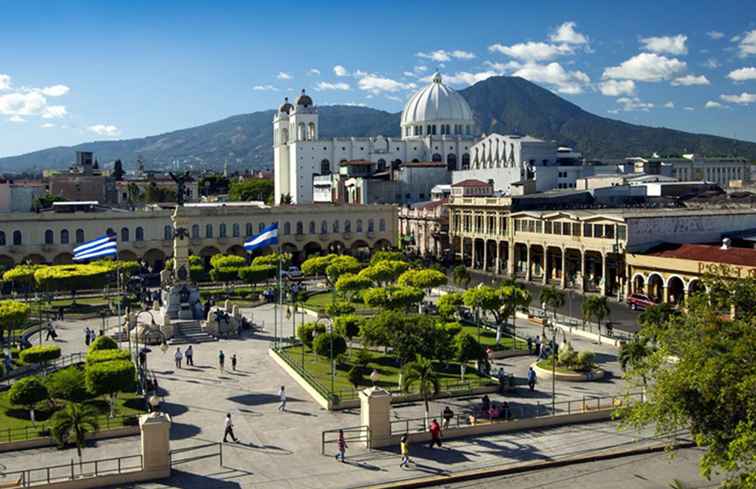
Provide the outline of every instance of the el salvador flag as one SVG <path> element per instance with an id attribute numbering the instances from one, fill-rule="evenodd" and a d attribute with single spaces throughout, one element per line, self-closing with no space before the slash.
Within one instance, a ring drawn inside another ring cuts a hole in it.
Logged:
<path id="1" fill-rule="evenodd" d="M 115 235 L 105 235 L 84 243 L 77 247 L 73 250 L 74 254 L 73 259 L 75 261 L 83 261 L 108 256 L 113 256 L 117 255 L 117 244 Z"/>
<path id="2" fill-rule="evenodd" d="M 251 252 L 257 249 L 274 245 L 278 243 L 278 223 L 274 223 L 264 228 L 260 233 L 259 233 L 247 239 L 247 240 L 244 244 L 244 248 L 247 252 Z"/>

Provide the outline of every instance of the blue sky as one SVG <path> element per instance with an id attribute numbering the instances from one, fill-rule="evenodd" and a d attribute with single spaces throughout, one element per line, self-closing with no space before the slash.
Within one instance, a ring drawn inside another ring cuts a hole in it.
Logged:
<path id="1" fill-rule="evenodd" d="M 438 67 L 449 84 L 458 89 L 495 74 L 521 75 L 594 113 L 635 123 L 756 140 L 756 1 L 689 1 L 579 2 L 432 2 L 274 2 L 114 1 L 102 2 L 0 1 L 0 156 L 93 140 L 141 137 L 210 122 L 227 116 L 272 108 L 305 87 L 318 104 L 362 104 L 398 113 L 407 97 Z"/>

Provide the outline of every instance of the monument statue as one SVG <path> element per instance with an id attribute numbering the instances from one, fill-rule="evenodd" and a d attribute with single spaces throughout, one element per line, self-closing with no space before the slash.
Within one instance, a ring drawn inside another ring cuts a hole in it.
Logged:
<path id="1" fill-rule="evenodd" d="M 173 226 L 172 236 L 173 240 L 173 268 L 170 283 L 163 284 L 163 315 L 172 320 L 180 319 L 185 320 L 200 319 L 202 315 L 202 307 L 199 301 L 199 291 L 197 287 L 190 283 L 189 242 L 189 234 L 187 230 L 190 223 L 187 208 L 179 204 L 175 209 L 171 218 Z M 183 182 L 184 178 L 171 175 L 178 182 Z"/>
<path id="2" fill-rule="evenodd" d="M 183 174 L 179 174 L 177 175 L 170 171 L 169 174 L 176 184 L 177 185 L 176 196 L 178 206 L 183 206 L 186 193 L 185 183 L 191 180 L 192 178 L 189 171 L 187 171 Z"/>

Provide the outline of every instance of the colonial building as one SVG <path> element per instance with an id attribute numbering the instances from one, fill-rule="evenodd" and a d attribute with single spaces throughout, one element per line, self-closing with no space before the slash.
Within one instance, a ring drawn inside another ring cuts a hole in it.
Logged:
<path id="1" fill-rule="evenodd" d="M 321 139 L 319 135 L 319 115 L 312 98 L 303 91 L 293 105 L 286 99 L 273 117 L 274 143 L 275 204 L 279 204 L 283 196 L 290 196 L 293 204 L 306 204 L 314 202 L 313 177 L 340 173 L 340 168 L 348 162 L 367 161 L 383 168 L 398 168 L 404 163 L 429 161 L 445 165 L 450 171 L 469 165 L 471 148 L 475 141 L 476 130 L 472 111 L 463 97 L 444 85 L 440 73 L 435 73 L 431 83 L 412 96 L 405 106 L 401 120 L 401 138 L 371 137 L 360 137 Z M 321 187 L 331 179 L 319 179 L 314 194 L 327 192 Z"/>
<path id="2" fill-rule="evenodd" d="M 751 165 L 745 158 L 735 157 L 703 157 L 693 154 L 686 154 L 681 157 L 658 157 L 644 158 L 640 157 L 626 158 L 627 162 L 633 165 L 635 172 L 656 173 L 664 172 L 663 167 L 669 167 L 668 173 L 681 181 L 703 181 L 716 183 L 723 187 L 729 187 L 736 182 L 740 185 L 746 184 L 751 181 Z"/>
<path id="3" fill-rule="evenodd" d="M 447 199 L 440 199 L 404 206 L 399 209 L 399 228 L 403 247 L 422 256 L 432 256 L 439 259 L 443 258 L 450 253 L 448 226 L 448 208 L 446 207 Z"/>
<path id="4" fill-rule="evenodd" d="M 279 223 L 279 248 L 294 254 L 295 260 L 299 261 L 310 255 L 326 252 L 368 253 L 372 250 L 395 246 L 398 233 L 396 205 L 353 206 L 320 205 L 271 207 L 252 203 L 202 204 L 187 204 L 185 209 L 192 222 L 189 232 L 191 252 L 207 259 L 218 253 L 230 253 L 244 255 L 243 245 L 244 239 L 258 232 L 271 223 Z M 0 265 L 7 266 L 25 262 L 62 264 L 71 262 L 73 248 L 78 244 L 110 232 L 118 236 L 119 256 L 124 259 L 141 259 L 159 270 L 172 252 L 172 231 L 170 217 L 172 209 L 150 206 L 143 210 L 131 211 L 90 207 L 91 212 L 10 213 L 0 223 Z"/>

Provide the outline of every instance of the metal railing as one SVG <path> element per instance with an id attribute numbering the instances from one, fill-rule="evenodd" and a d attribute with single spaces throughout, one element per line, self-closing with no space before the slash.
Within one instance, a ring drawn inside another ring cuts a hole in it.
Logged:
<path id="1" fill-rule="evenodd" d="M 15 428 L 0 428 L 0 443 L 7 443 L 31 440 L 41 438 L 47 438 L 51 436 L 52 425 L 44 423 L 38 423 L 34 425 Z M 137 415 L 124 415 L 112 417 L 105 415 L 98 417 L 99 430 L 105 430 L 118 428 L 131 425 L 130 423 L 135 419 Z"/>
<path id="2" fill-rule="evenodd" d="M 66 367 L 84 362 L 86 353 L 80 352 L 69 354 L 46 363 L 41 363 L 30 365 L 23 365 L 9 372 L 4 376 L 0 378 L 0 382 L 6 382 L 9 384 L 11 379 L 16 379 L 31 375 L 41 374 L 46 375 Z"/>
<path id="3" fill-rule="evenodd" d="M 170 462 L 172 466 L 204 459 L 215 457 L 219 458 L 219 465 L 223 468 L 223 443 L 219 442 L 212 442 L 208 443 L 175 449 L 169 451 Z"/>
<path id="4" fill-rule="evenodd" d="M 556 317 L 556 322 L 560 325 L 572 329 L 585 331 L 599 335 L 599 330 L 598 323 L 586 321 L 558 313 L 555 316 L 552 312 L 544 313 L 544 310 L 538 307 L 530 307 L 529 312 L 537 317 L 546 317 L 549 321 L 553 321 Z M 628 341 L 632 339 L 634 335 L 632 333 L 609 326 L 606 325 L 612 321 L 606 321 L 601 324 L 600 336 L 607 338 Z"/>
<path id="5" fill-rule="evenodd" d="M 24 488 L 64 481 L 77 480 L 136 471 L 143 469 L 143 458 L 140 454 L 128 456 L 90 461 L 74 462 L 73 460 L 68 464 L 41 467 L 5 472 L 0 472 L 0 483 L 16 482 L 17 485 Z"/>
<path id="6" fill-rule="evenodd" d="M 483 423 L 503 423 L 518 420 L 541 417 L 569 416 L 569 415 L 616 408 L 622 406 L 628 398 L 642 403 L 645 398 L 643 393 L 635 393 L 625 396 L 585 396 L 581 399 L 562 401 L 554 403 L 538 403 L 534 405 L 522 405 L 510 406 L 501 410 L 499 418 L 491 419 L 489 413 L 477 412 L 471 412 L 455 415 L 449 419 L 448 424 L 443 417 L 443 412 L 439 413 L 437 419 L 444 422 L 444 429 L 450 429 L 467 427 Z M 423 418 L 407 418 L 409 419 L 390 420 L 391 434 L 420 433 L 428 431 L 427 420 Z"/>
<path id="7" fill-rule="evenodd" d="M 369 426 L 360 426 L 350 427 L 323 431 L 321 435 L 321 455 L 327 455 L 335 454 L 338 450 L 337 444 L 339 437 L 339 432 L 343 431 L 344 435 L 344 439 L 351 451 L 359 446 L 363 446 L 369 450 L 370 444 L 370 431 Z M 336 447 L 333 451 L 329 451 L 328 447 Z"/>

